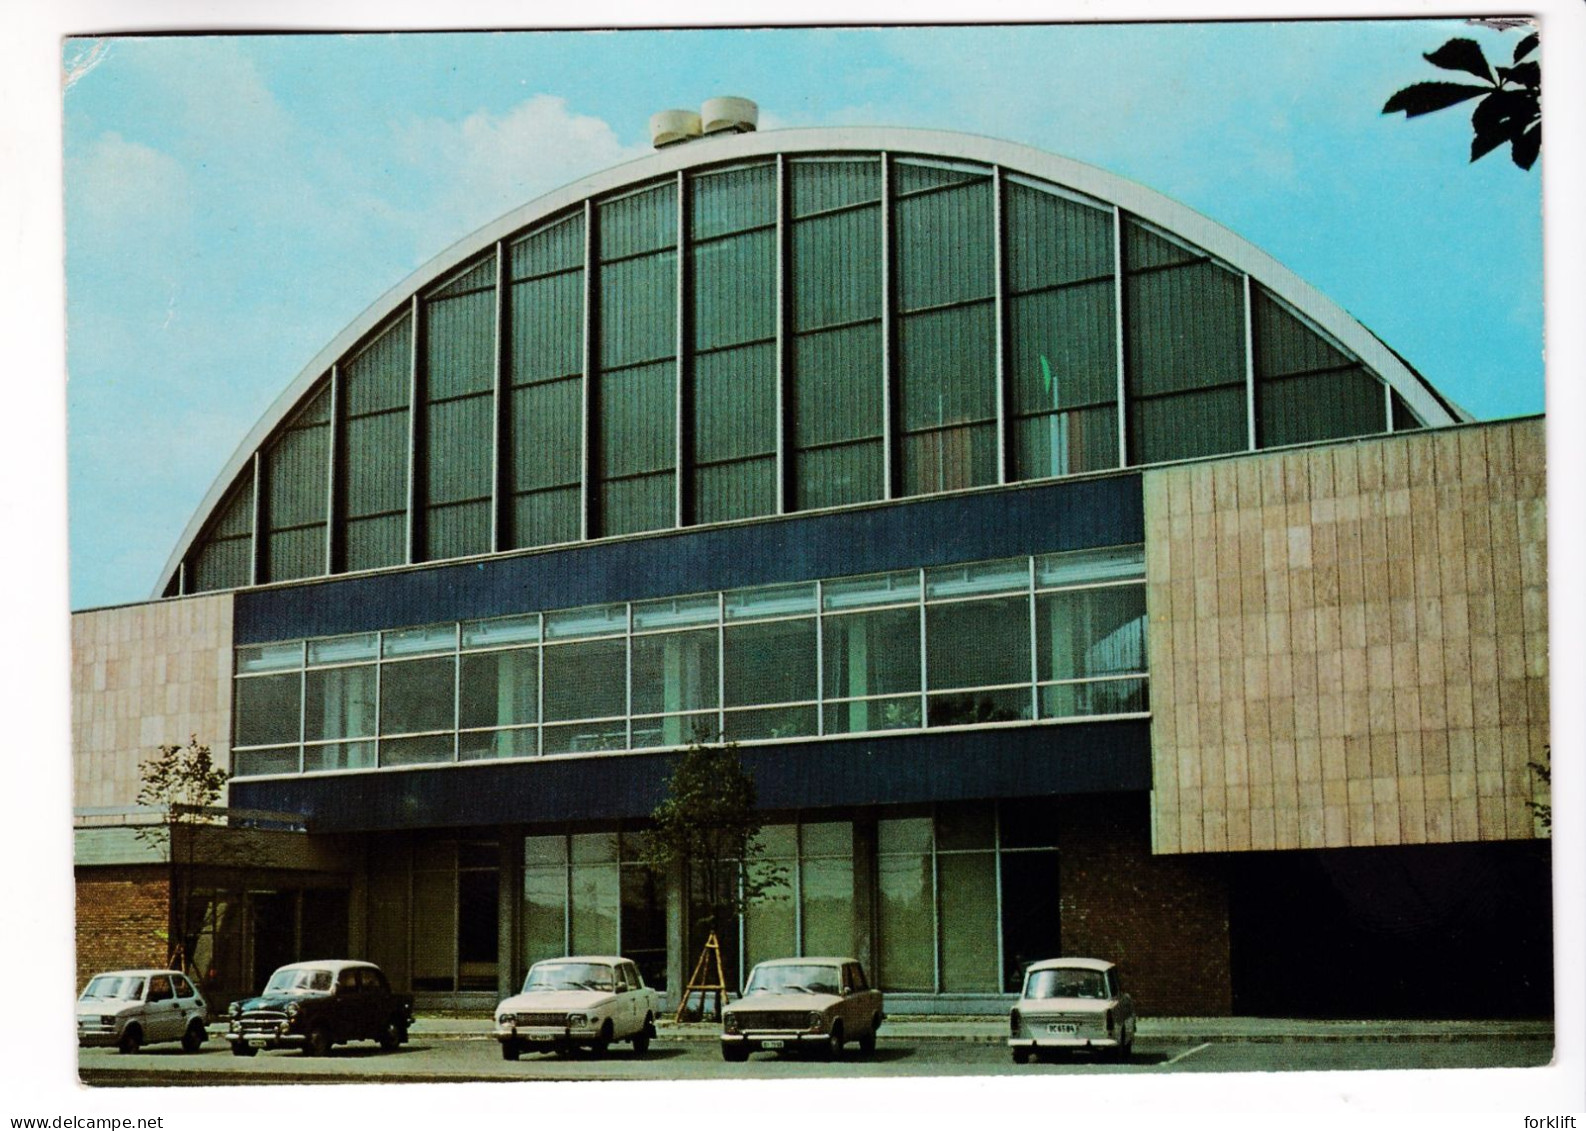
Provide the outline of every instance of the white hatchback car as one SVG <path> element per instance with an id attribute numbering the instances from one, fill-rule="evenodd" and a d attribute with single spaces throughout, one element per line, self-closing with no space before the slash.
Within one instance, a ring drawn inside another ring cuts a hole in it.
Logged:
<path id="1" fill-rule="evenodd" d="M 1088 958 L 1056 958 L 1033 963 L 1027 969 L 1020 999 L 1011 1011 L 1009 1044 L 1014 1062 L 1022 1064 L 1045 1050 L 1103 1050 L 1124 1060 L 1130 1055 L 1135 1037 L 1137 1018 L 1132 997 L 1122 989 L 1116 965 L 1108 961 Z"/>
<path id="2" fill-rule="evenodd" d="M 618 956 L 571 956 L 534 963 L 519 994 L 502 1001 L 495 1011 L 496 1034 L 505 1060 L 517 1060 L 524 1050 L 566 1052 L 579 1045 L 602 1055 L 613 1041 L 630 1041 L 635 1053 L 644 1054 L 655 1034 L 655 1018 L 659 1010 L 658 992 L 646 986 L 635 962 Z"/>
<path id="3" fill-rule="evenodd" d="M 198 1052 L 207 1037 L 207 1002 L 186 976 L 178 971 L 146 969 L 108 972 L 94 975 L 76 1003 L 79 1047 L 115 1046 L 123 1053 L 136 1053 L 145 1044 L 180 1041 L 185 1052 Z"/>

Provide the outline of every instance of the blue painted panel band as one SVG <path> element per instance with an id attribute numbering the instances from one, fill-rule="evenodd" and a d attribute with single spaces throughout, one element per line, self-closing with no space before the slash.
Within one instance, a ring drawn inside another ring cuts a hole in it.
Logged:
<path id="1" fill-rule="evenodd" d="M 816 741 L 741 748 L 743 763 L 754 777 L 762 810 L 780 810 L 1147 790 L 1151 781 L 1148 720 L 1114 721 Z M 303 813 L 312 832 L 322 833 L 646 818 L 663 796 L 665 780 L 679 754 L 669 753 L 497 763 L 231 783 L 232 807 Z"/>
<path id="2" fill-rule="evenodd" d="M 238 592 L 233 637 L 238 644 L 321 636 L 768 584 L 1141 542 L 1144 538 L 1141 475 L 1133 472 L 1078 481 L 877 505 L 872 507 L 661 534 L 462 562 Z"/>

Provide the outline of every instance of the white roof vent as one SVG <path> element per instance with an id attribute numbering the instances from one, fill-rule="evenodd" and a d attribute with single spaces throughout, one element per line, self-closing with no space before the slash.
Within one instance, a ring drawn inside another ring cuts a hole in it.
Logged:
<path id="1" fill-rule="evenodd" d="M 727 132 L 738 133 L 752 132 L 757 128 L 758 108 L 755 102 L 741 97 L 715 97 L 703 102 L 700 115 L 704 134 L 708 135 Z"/>
<path id="2" fill-rule="evenodd" d="M 650 129 L 653 147 L 658 149 L 687 141 L 701 135 L 701 115 L 689 110 L 672 109 L 659 112 L 651 116 Z"/>

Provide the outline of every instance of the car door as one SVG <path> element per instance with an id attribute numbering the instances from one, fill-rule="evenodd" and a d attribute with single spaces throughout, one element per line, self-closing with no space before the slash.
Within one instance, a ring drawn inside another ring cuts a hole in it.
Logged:
<path id="1" fill-rule="evenodd" d="M 170 975 L 157 974 L 150 977 L 145 1004 L 143 1025 L 146 1042 L 166 1041 L 180 1038 L 184 1027 L 183 1018 Z"/>
<path id="2" fill-rule="evenodd" d="M 369 1029 L 365 1016 L 369 995 L 362 993 L 358 969 L 349 967 L 341 970 L 338 975 L 328 1021 L 335 1039 L 356 1039 L 365 1035 Z"/>
<path id="3" fill-rule="evenodd" d="M 187 1023 L 196 1018 L 202 1022 L 207 1020 L 204 1001 L 190 981 L 182 974 L 174 974 L 172 978 L 178 1004 L 178 1013 L 182 1021 L 182 1032 L 185 1033 Z"/>

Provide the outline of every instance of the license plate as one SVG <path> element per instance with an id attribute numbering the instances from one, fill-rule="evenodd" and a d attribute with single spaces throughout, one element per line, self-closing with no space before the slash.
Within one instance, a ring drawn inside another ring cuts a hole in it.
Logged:
<path id="1" fill-rule="evenodd" d="M 252 1038 L 247 1041 L 248 1045 L 254 1048 L 263 1048 L 267 1046 L 269 1040 L 262 1038 Z"/>
<path id="2" fill-rule="evenodd" d="M 553 1036 L 544 1034 L 527 1035 L 524 1039 L 534 1043 L 552 1043 L 555 1039 Z"/>
<path id="3" fill-rule="evenodd" d="M 1060 1036 L 1076 1036 L 1078 1028 L 1076 1024 L 1058 1023 L 1050 1023 L 1045 1027 L 1048 1034 Z"/>
<path id="4" fill-rule="evenodd" d="M 785 1047 L 785 1042 L 781 1040 L 767 1040 L 759 1042 L 762 1049 L 781 1049 Z"/>

